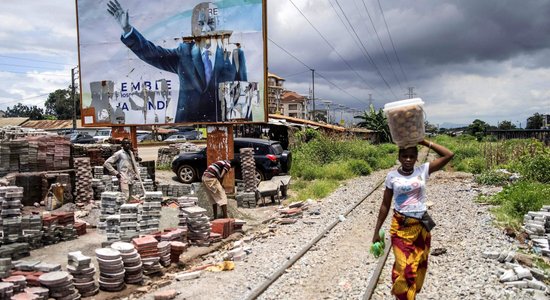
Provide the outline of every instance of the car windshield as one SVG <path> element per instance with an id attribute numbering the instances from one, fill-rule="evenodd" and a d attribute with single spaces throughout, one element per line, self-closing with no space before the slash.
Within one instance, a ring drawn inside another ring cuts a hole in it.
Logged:
<path id="1" fill-rule="evenodd" d="M 277 143 L 271 145 L 275 152 L 274 154 L 278 155 L 283 153 L 284 150 L 283 149 L 281 144 Z"/>

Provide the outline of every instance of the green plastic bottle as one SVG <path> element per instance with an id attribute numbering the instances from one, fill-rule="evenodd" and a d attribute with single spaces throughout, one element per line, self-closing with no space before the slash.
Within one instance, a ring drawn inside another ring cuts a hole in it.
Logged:
<path id="1" fill-rule="evenodd" d="M 371 245 L 370 252 L 376 258 L 380 257 L 384 252 L 385 246 L 385 234 L 384 230 L 380 229 L 379 233 L 380 239 L 380 241 L 375 243 Z"/>

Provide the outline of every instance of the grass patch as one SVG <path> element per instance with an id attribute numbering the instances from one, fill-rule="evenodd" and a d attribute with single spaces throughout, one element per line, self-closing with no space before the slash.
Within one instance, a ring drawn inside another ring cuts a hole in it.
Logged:
<path id="1" fill-rule="evenodd" d="M 340 184 L 339 180 L 325 179 L 313 180 L 311 181 L 298 179 L 293 183 L 291 185 L 291 189 L 295 191 L 297 194 L 289 199 L 290 202 L 300 201 L 304 201 L 308 199 L 320 199 L 326 197 L 336 189 Z"/>
<path id="2" fill-rule="evenodd" d="M 503 220 L 513 222 L 516 221 L 519 223 L 523 222 L 523 215 L 530 211 L 539 211 L 543 205 L 550 205 L 550 185 L 537 182 L 525 181 L 522 181 L 505 187 L 502 191 L 491 197 L 489 203 L 499 205 L 493 212 Z"/>

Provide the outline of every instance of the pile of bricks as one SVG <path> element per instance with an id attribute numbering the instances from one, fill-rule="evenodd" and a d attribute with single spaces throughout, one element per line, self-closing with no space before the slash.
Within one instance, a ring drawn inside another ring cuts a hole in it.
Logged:
<path id="1" fill-rule="evenodd" d="M 186 221 L 188 229 L 188 233 L 187 236 L 189 241 L 193 244 L 200 246 L 210 246 L 210 237 L 211 227 L 208 216 L 206 214 L 206 210 L 200 207 L 196 206 L 191 207 L 187 207 L 182 209 L 182 213 L 187 219 Z"/>
<path id="2" fill-rule="evenodd" d="M 11 299 L 14 294 L 14 290 L 13 289 L 14 285 L 12 283 L 4 282 L 0 282 L 0 299 Z"/>
<path id="3" fill-rule="evenodd" d="M 81 295 L 83 297 L 91 297 L 99 292 L 99 288 L 95 282 L 94 277 L 96 270 L 93 264 L 91 264 L 91 258 L 82 254 L 81 251 L 76 251 L 68 253 L 68 260 L 67 269 L 69 273 L 73 276 L 74 285 Z"/>
<path id="4" fill-rule="evenodd" d="M 524 217 L 524 230 L 529 236 L 532 241 L 534 246 L 538 247 L 541 251 L 542 255 L 550 257 L 550 205 L 544 205 L 539 212 L 528 212 Z"/>
<path id="5" fill-rule="evenodd" d="M 73 157 L 90 157 L 90 162 L 92 166 L 103 166 L 104 162 L 117 151 L 120 149 L 120 145 L 101 144 L 101 145 L 96 144 L 84 145 L 81 144 L 77 145 L 73 145 Z"/>
<path id="6" fill-rule="evenodd" d="M 171 262 L 174 263 L 178 263 L 179 261 L 180 255 L 187 250 L 188 244 L 183 242 L 175 241 L 171 241 L 173 242 L 170 242 L 171 247 L 170 245 L 171 253 L 170 251 Z"/>
<path id="7" fill-rule="evenodd" d="M 117 192 L 104 192 L 101 194 L 100 211 L 100 215 L 98 225 L 99 230 L 106 230 L 106 226 L 105 222 L 108 216 L 118 214 L 120 207 L 124 202 L 124 198 L 121 193 Z"/>
<path id="8" fill-rule="evenodd" d="M 160 260 L 160 264 L 165 267 L 168 267 L 171 263 L 171 243 L 167 241 L 162 241 L 157 244 Z"/>
<path id="9" fill-rule="evenodd" d="M 167 147 L 162 147 L 158 149 L 157 156 L 157 167 L 162 166 L 169 166 L 175 156 L 182 152 L 195 152 L 200 151 L 201 148 L 196 145 L 192 143 L 186 143 L 181 143 L 173 144 Z"/>
<path id="10" fill-rule="evenodd" d="M 18 242 L 20 237 L 22 236 L 21 211 L 21 201 L 23 197 L 23 188 L 15 186 L 9 186 L 0 188 L 1 214 L 0 212 L 4 243 L 11 243 Z"/>
<path id="11" fill-rule="evenodd" d="M 241 148 L 240 152 L 242 175 L 245 187 L 245 192 L 254 192 L 258 183 L 255 174 L 256 167 L 254 157 L 254 148 Z"/>
<path id="12" fill-rule="evenodd" d="M 77 203 L 84 204 L 88 203 L 93 200 L 94 193 L 92 187 L 92 174 L 91 170 L 90 159 L 86 157 L 87 158 L 74 158 L 74 165 L 76 169 L 76 191 L 75 189 Z"/>
<path id="13" fill-rule="evenodd" d="M 129 242 L 134 238 L 139 236 L 140 230 L 139 223 L 141 219 L 142 211 L 140 204 L 123 204 L 120 208 L 120 240 L 127 242 Z"/>
<path id="14" fill-rule="evenodd" d="M 160 184 L 157 186 L 157 190 L 162 192 L 163 195 L 167 197 L 179 197 L 183 196 L 188 195 L 191 193 L 191 189 L 192 189 L 190 184 Z"/>
<path id="15" fill-rule="evenodd" d="M 137 251 L 141 257 L 142 262 L 143 266 L 143 271 L 144 275 L 149 275 L 161 272 L 162 271 L 161 267 L 159 263 L 160 259 L 160 254 L 158 250 L 158 241 L 151 235 L 147 235 L 142 237 L 133 239 L 132 242 Z"/>
<path id="16" fill-rule="evenodd" d="M 243 192 L 238 194 L 237 194 L 235 198 L 237 202 L 237 206 L 239 207 L 250 208 L 255 208 L 257 205 L 256 193 L 254 192 Z"/>
<path id="17" fill-rule="evenodd" d="M 230 218 L 225 218 L 227 219 L 217 219 L 212 221 L 211 224 L 211 229 L 213 233 L 221 234 L 221 238 L 225 239 L 226 238 L 232 234 L 233 234 L 234 230 L 234 226 L 235 220 Z"/>
<path id="18" fill-rule="evenodd" d="M 28 287 L 25 289 L 25 293 L 27 297 L 28 298 L 24 298 L 24 296 L 21 296 L 22 299 L 30 299 L 43 300 L 47 300 L 49 297 L 49 290 L 46 288 L 36 286 L 38 287 Z"/>
<path id="19" fill-rule="evenodd" d="M 27 286 L 27 282 L 25 277 L 21 275 L 12 275 L 12 276 L 5 278 L 2 279 L 2 281 L 8 283 L 12 283 L 13 285 L 13 290 L 14 294 L 16 294 L 24 291 L 24 290 Z"/>
<path id="20" fill-rule="evenodd" d="M 124 277 L 125 279 L 125 271 L 123 261 L 120 252 L 116 250 L 109 248 L 101 248 L 95 250 L 96 256 L 99 266 L 100 275 L 99 280 L 99 285 L 101 290 L 112 292 L 121 291 L 126 287 Z"/>
<path id="21" fill-rule="evenodd" d="M 10 276 L 12 267 L 12 262 L 11 258 L 0 258 L 0 278 L 5 278 Z"/>
<path id="22" fill-rule="evenodd" d="M 179 208 L 179 212 L 178 216 L 179 220 L 178 227 L 186 230 L 187 232 L 187 214 L 182 211 L 186 208 L 196 206 L 198 202 L 198 198 L 197 197 L 187 196 L 182 196 L 177 199 Z"/>
<path id="23" fill-rule="evenodd" d="M 146 192 L 142 209 L 142 215 L 140 223 L 140 228 L 141 232 L 147 233 L 151 233 L 155 232 L 159 230 L 159 225 L 161 213 L 163 196 L 161 192 Z"/>
<path id="24" fill-rule="evenodd" d="M 58 135 L 49 135 L 26 137 L 27 134 L 20 134 L 25 139 L 18 139 L 7 141 L 3 141 L 0 146 L 0 176 L 4 176 L 8 173 L 13 172 L 31 172 L 69 169 L 70 161 L 70 153 L 71 145 L 68 139 Z"/>
<path id="25" fill-rule="evenodd" d="M 13 244 L 3 245 L 0 248 L 0 257 L 3 258 L 10 258 L 13 260 L 17 260 L 30 255 L 30 247 L 28 243 L 11 243 Z"/>
<path id="26" fill-rule="evenodd" d="M 120 252 L 123 262 L 125 270 L 125 282 L 128 284 L 139 284 L 143 282 L 143 266 L 140 255 L 135 248 L 133 244 L 124 242 L 116 242 L 111 245 L 112 248 Z"/>
<path id="27" fill-rule="evenodd" d="M 69 299 L 73 300 L 80 299 L 81 295 L 79 294 L 72 281 L 72 276 L 68 272 L 62 271 L 57 271 L 55 272 L 45 273 L 39 277 L 39 280 L 42 285 L 49 289 L 49 297 L 57 299 Z"/>
<path id="28" fill-rule="evenodd" d="M 184 228 L 171 228 L 169 229 L 165 229 L 163 233 L 161 233 L 159 238 L 161 242 L 164 241 L 185 241 L 187 237 L 187 228 L 183 229 Z"/>
<path id="29" fill-rule="evenodd" d="M 107 239 L 107 244 L 110 244 L 114 242 L 120 241 L 120 215 L 116 214 L 118 215 L 108 215 L 105 221 L 105 227 L 104 231 L 106 235 Z"/>

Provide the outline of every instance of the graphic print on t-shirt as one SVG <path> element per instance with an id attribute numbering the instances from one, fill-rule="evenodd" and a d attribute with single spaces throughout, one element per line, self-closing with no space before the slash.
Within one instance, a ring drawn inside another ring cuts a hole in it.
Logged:
<path id="1" fill-rule="evenodd" d="M 420 176 L 409 180 L 401 178 L 396 183 L 397 188 L 395 192 L 396 196 L 395 201 L 399 209 L 406 206 L 412 207 L 411 206 L 419 205 L 422 194 L 422 190 L 420 182 L 421 180 Z"/>

